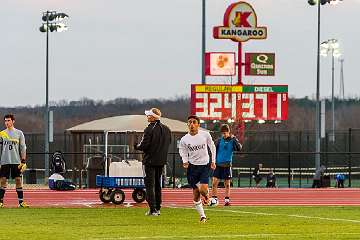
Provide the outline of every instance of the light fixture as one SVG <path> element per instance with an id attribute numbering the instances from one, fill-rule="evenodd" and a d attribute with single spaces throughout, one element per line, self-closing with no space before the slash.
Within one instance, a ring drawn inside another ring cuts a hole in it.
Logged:
<path id="1" fill-rule="evenodd" d="M 48 32 L 50 29 L 50 32 L 62 32 L 67 30 L 69 28 L 63 23 L 60 22 L 70 17 L 67 14 L 63 13 L 58 13 L 55 11 L 48 11 L 43 13 L 42 20 L 44 22 L 40 28 L 40 31 L 43 32 Z"/>
<path id="2" fill-rule="evenodd" d="M 55 18 L 55 21 L 61 21 L 65 19 L 69 18 L 69 16 L 67 14 L 63 13 L 58 13 Z"/>
<path id="3" fill-rule="evenodd" d="M 46 24 L 44 24 L 39 28 L 40 30 L 40 32 L 47 32 L 47 28 L 48 28 Z"/>
<path id="4" fill-rule="evenodd" d="M 341 54 L 339 48 L 340 45 L 337 39 L 330 39 L 326 41 L 325 41 L 320 44 L 320 55 L 323 56 L 327 56 L 330 52 L 332 56 L 336 57 L 336 58 L 341 56 Z"/>
<path id="5" fill-rule="evenodd" d="M 60 23 L 56 25 L 56 31 L 59 32 L 63 32 L 68 30 L 68 28 L 64 23 Z"/>
<path id="6" fill-rule="evenodd" d="M 330 2 L 336 1 L 338 0 L 320 0 L 320 4 L 323 5 L 327 3 L 334 4 Z M 308 0 L 308 3 L 313 6 L 314 5 L 318 4 L 318 0 Z"/>
<path id="7" fill-rule="evenodd" d="M 332 0 L 329 2 L 331 5 L 335 5 L 343 1 L 344 0 Z"/>

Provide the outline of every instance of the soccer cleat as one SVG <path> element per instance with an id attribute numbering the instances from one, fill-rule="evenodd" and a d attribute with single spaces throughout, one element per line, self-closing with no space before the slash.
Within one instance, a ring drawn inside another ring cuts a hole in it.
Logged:
<path id="1" fill-rule="evenodd" d="M 159 217 L 160 215 L 160 210 L 157 210 L 157 213 Z"/>
<path id="2" fill-rule="evenodd" d="M 0 204 L 0 208 L 4 208 L 4 205 L 1 201 Z"/>
<path id="3" fill-rule="evenodd" d="M 231 206 L 230 202 L 228 201 L 224 203 L 224 206 Z"/>
<path id="4" fill-rule="evenodd" d="M 146 216 L 159 216 L 159 213 L 157 212 L 151 212 L 150 210 L 146 212 L 145 215 Z"/>
<path id="5" fill-rule="evenodd" d="M 205 217 L 201 217 L 200 222 L 201 223 L 206 223 L 207 222 L 207 218 Z"/>
<path id="6" fill-rule="evenodd" d="M 19 202 L 18 208 L 29 208 L 29 205 L 24 202 L 20 203 Z"/>

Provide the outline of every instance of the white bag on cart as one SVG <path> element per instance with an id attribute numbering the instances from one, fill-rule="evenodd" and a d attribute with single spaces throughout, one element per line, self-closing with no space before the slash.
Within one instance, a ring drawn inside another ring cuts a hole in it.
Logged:
<path id="1" fill-rule="evenodd" d="M 124 160 L 120 162 L 111 162 L 109 168 L 109 177 L 144 177 L 142 165 L 142 162 L 141 162 L 137 160 L 132 160 L 124 161 Z"/>

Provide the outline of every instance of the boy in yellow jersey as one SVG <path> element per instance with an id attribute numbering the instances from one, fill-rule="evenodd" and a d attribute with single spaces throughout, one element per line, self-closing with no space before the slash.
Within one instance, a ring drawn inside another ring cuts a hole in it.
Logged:
<path id="1" fill-rule="evenodd" d="M 23 132 L 19 130 L 14 127 L 15 118 L 13 114 L 7 114 L 4 118 L 6 129 L 0 132 L 1 162 L 0 160 L 1 165 L 0 174 L 1 181 L 0 194 L 0 207 L 3 208 L 4 207 L 3 202 L 6 186 L 7 188 L 7 179 L 11 177 L 15 180 L 16 186 L 16 190 L 18 197 L 19 204 L 18 207 L 21 208 L 25 208 L 29 207 L 23 200 L 22 175 L 26 168 L 26 149 L 25 138 Z"/>

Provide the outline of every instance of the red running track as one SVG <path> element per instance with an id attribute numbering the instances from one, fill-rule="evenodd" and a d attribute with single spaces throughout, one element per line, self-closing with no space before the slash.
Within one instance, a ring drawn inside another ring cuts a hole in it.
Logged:
<path id="1" fill-rule="evenodd" d="M 360 188 L 336 189 L 292 189 L 282 188 L 278 189 L 234 188 L 231 193 L 231 200 L 232 206 L 360 206 Z M 34 189 L 28 190 L 24 189 L 24 200 L 33 207 L 118 207 L 113 204 L 103 204 L 99 199 L 98 190 L 94 189 L 69 191 L 55 191 L 44 189 Z M 163 206 L 192 206 L 192 189 L 163 189 Z M 9 189 L 6 193 L 4 200 L 5 207 L 17 207 L 17 196 L 14 189 Z M 142 207 L 146 206 L 144 203 L 140 204 L 135 204 L 131 197 L 132 190 L 127 189 L 123 191 L 126 193 L 125 206 L 132 205 Z M 223 204 L 223 189 L 220 189 L 219 193 L 220 204 Z"/>

